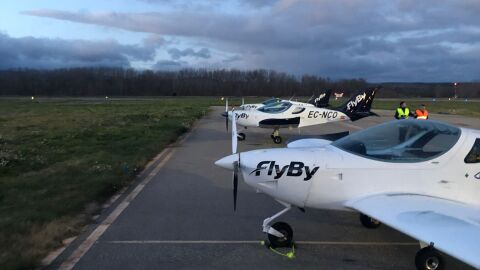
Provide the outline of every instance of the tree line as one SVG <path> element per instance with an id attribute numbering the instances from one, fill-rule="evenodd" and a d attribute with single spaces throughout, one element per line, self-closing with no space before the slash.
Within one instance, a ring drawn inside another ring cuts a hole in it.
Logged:
<path id="1" fill-rule="evenodd" d="M 199 69 L 185 69 L 177 71 L 159 71 L 116 68 L 73 68 L 69 69 L 43 70 L 24 69 L 0 70 L 0 95 L 17 96 L 294 96 L 310 96 L 326 89 L 330 89 L 350 95 L 354 91 L 374 86 L 361 78 L 336 80 L 314 75 L 295 76 L 290 74 L 271 70 Z M 452 84 L 429 84 L 391 83 L 383 85 L 384 89 L 378 93 L 380 97 L 447 97 L 452 96 Z M 480 97 L 479 83 L 462 84 L 457 87 L 460 96 L 475 97 Z"/>

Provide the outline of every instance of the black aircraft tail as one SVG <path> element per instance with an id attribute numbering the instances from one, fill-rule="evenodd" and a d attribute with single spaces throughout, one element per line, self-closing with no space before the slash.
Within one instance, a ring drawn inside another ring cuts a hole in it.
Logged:
<path id="1" fill-rule="evenodd" d="M 342 112 L 348 116 L 352 122 L 368 116 L 377 115 L 371 111 L 371 106 L 373 102 L 375 94 L 379 88 L 374 88 L 363 91 L 361 91 L 354 95 L 347 101 L 342 105 L 335 109 Z"/>
<path id="2" fill-rule="evenodd" d="M 322 93 L 316 98 L 313 95 L 307 102 L 307 103 L 312 104 L 319 108 L 324 108 L 330 106 L 329 101 L 332 91 L 333 90 L 329 89 Z"/>

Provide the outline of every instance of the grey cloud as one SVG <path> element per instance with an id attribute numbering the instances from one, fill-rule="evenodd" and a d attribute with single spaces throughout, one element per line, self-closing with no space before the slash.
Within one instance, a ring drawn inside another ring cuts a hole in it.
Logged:
<path id="1" fill-rule="evenodd" d="M 480 66 L 476 63 L 480 57 L 478 47 L 480 43 L 480 21 L 478 17 L 480 7 L 477 0 L 466 0 L 462 1 L 448 0 L 440 2 L 435 0 L 416 1 L 412 0 L 385 1 L 379 0 L 328 0 L 324 1 L 308 0 L 299 1 L 289 0 L 272 1 L 248 0 L 250 6 L 260 5 L 262 9 L 247 8 L 242 12 L 227 14 L 213 8 L 207 12 L 203 9 L 183 8 L 173 12 L 113 13 L 70 12 L 54 10 L 37 10 L 24 12 L 30 15 L 111 27 L 132 31 L 202 40 L 207 48 L 226 52 L 230 55 L 242 55 L 239 68 L 264 68 L 296 73 L 313 73 L 334 78 L 357 77 L 361 76 L 371 80 L 398 80 L 402 81 L 425 80 L 445 81 L 478 78 Z M 186 52 L 177 49 L 169 53 L 174 60 L 193 55 L 192 51 Z"/>
<path id="2" fill-rule="evenodd" d="M 6 34 L 0 34 L 0 69 L 11 68 L 54 68 L 80 66 L 109 66 L 130 67 L 130 60 L 135 60 L 146 61 L 154 58 L 156 46 L 150 45 L 139 46 L 135 45 L 123 45 L 114 40 L 91 41 L 83 40 L 70 40 L 28 37 L 16 38 L 11 37 Z"/>
<path id="3" fill-rule="evenodd" d="M 223 63 L 229 63 L 236 62 L 242 60 L 242 57 L 238 55 L 233 55 L 235 56 L 228 57 L 222 60 Z"/>
<path id="4" fill-rule="evenodd" d="M 195 51 L 191 48 L 189 48 L 182 50 L 175 48 L 173 48 L 168 50 L 168 52 L 172 58 L 173 59 L 179 59 L 183 57 L 188 57 L 203 58 L 207 59 L 211 57 L 211 55 L 209 49 L 205 48 L 200 49 L 197 51 Z"/>

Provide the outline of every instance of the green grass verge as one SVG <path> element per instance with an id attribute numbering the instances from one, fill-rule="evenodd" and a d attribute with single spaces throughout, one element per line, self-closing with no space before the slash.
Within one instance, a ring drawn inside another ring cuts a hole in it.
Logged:
<path id="1" fill-rule="evenodd" d="M 39 102 L 12 100 L 0 100 L 0 269 L 29 269 L 37 267 L 39 262 L 48 252 L 61 245 L 61 241 L 67 237 L 77 234 L 88 218 L 85 208 L 93 202 L 101 202 L 125 185 L 143 168 L 145 164 L 165 147 L 188 129 L 194 120 L 202 116 L 219 99 L 205 98 L 170 98 L 147 100 L 116 100 L 107 102 L 100 100 L 44 100 Z"/>

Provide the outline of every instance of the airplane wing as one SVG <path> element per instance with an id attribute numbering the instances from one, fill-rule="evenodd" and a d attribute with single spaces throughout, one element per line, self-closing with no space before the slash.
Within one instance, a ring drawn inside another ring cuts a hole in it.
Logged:
<path id="1" fill-rule="evenodd" d="M 435 248 L 439 250 L 471 265 L 476 268 L 480 268 L 480 207 L 472 206 L 438 198 L 411 194 L 397 194 L 387 195 L 376 195 L 358 200 L 347 202 L 346 206 L 374 218 L 391 227 L 412 237 L 428 244 L 433 242 Z"/>
<path id="2" fill-rule="evenodd" d="M 327 140 L 323 139 L 309 138 L 305 138 L 307 139 L 300 139 L 292 141 L 287 143 L 287 148 L 304 148 L 321 147 L 326 145 L 331 144 L 332 141 Z"/>
<path id="3" fill-rule="evenodd" d="M 297 136 L 290 138 L 287 142 L 287 148 L 302 148 L 321 147 L 329 144 L 333 141 L 337 140 L 346 136 L 350 134 L 347 130 L 346 132 L 333 133 L 329 134 L 317 135 L 307 135 Z"/>

